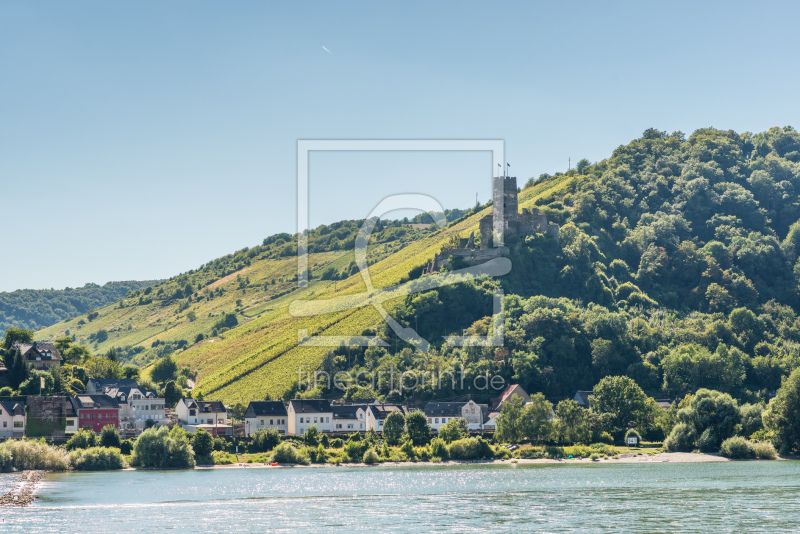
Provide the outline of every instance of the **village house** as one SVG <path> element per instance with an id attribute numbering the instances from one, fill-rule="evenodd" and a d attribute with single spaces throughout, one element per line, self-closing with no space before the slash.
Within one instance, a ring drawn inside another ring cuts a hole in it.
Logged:
<path id="1" fill-rule="evenodd" d="M 0 438 L 21 438 L 25 436 L 26 418 L 24 403 L 15 401 L 9 401 L 5 402 L 0 402 Z"/>
<path id="2" fill-rule="evenodd" d="M 106 395 L 94 394 L 87 394 L 73 397 L 71 401 L 76 416 L 79 429 L 90 429 L 97 433 L 101 432 L 102 428 L 107 425 L 112 425 L 116 428 L 119 428 L 119 406 L 116 400 Z"/>
<path id="3" fill-rule="evenodd" d="M 392 404 L 371 404 L 366 407 L 366 429 L 378 432 L 382 432 L 383 428 L 383 424 L 390 413 L 397 411 L 405 416 L 408 412 L 408 409 L 404 406 Z"/>
<path id="4" fill-rule="evenodd" d="M 138 381 L 135 379 L 100 379 L 90 378 L 86 384 L 86 393 L 93 394 L 101 394 L 105 393 L 107 389 L 116 388 L 135 387 L 139 387 Z"/>
<path id="5" fill-rule="evenodd" d="M 18 349 L 29 365 L 38 370 L 47 370 L 54 367 L 59 367 L 62 361 L 62 356 L 56 347 L 51 343 L 35 342 L 33 343 L 14 343 L 12 347 Z"/>
<path id="6" fill-rule="evenodd" d="M 367 404 L 331 404 L 333 419 L 333 431 L 338 432 L 345 432 L 362 431 L 366 430 L 366 414 Z"/>
<path id="7" fill-rule="evenodd" d="M 489 407 L 492 412 L 496 411 L 500 411 L 503 403 L 514 395 L 520 396 L 525 404 L 531 401 L 529 394 L 518 384 L 511 384 L 504 389 L 498 397 L 490 399 Z"/>
<path id="8" fill-rule="evenodd" d="M 158 398 L 156 391 L 145 390 L 137 385 L 133 387 L 114 387 L 105 389 L 105 394 L 117 401 L 120 407 L 120 429 L 144 430 L 147 426 L 147 421 L 151 420 L 156 425 L 162 425 L 166 423 L 165 398 Z"/>
<path id="9" fill-rule="evenodd" d="M 228 417 L 227 410 L 221 401 L 199 401 L 189 398 L 182 398 L 177 404 L 175 409 L 176 415 L 182 427 L 189 432 L 194 432 L 199 428 L 203 428 L 214 436 L 229 435 L 233 435 L 233 427 L 228 424 Z"/>
<path id="10" fill-rule="evenodd" d="M 462 409 L 466 403 L 462 402 L 430 402 L 425 405 L 424 411 L 431 429 L 438 431 L 441 426 L 445 425 L 450 419 L 463 418 Z"/>
<path id="11" fill-rule="evenodd" d="M 329 401 L 322 399 L 293 399 L 289 401 L 288 412 L 288 427 L 287 431 L 289 435 L 303 435 L 310 425 L 316 425 L 319 432 L 331 432 L 333 429 L 333 412 Z"/>
<path id="12" fill-rule="evenodd" d="M 286 435 L 288 428 L 288 413 L 285 405 L 280 401 L 251 401 L 249 404 L 244 416 L 245 420 L 245 435 L 250 436 L 259 430 L 274 428 L 280 433 Z"/>

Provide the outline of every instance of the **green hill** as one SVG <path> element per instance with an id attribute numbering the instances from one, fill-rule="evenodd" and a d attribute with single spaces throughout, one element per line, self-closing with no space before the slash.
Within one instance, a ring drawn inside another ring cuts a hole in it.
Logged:
<path id="1" fill-rule="evenodd" d="M 116 346 L 124 359 L 143 365 L 167 353 L 196 373 L 197 387 L 208 397 L 230 402 L 298 393 L 342 397 L 342 391 L 308 381 L 298 370 L 382 372 L 391 368 L 417 375 L 463 370 L 467 385 L 478 375 L 495 374 L 552 397 L 570 397 L 576 389 L 591 389 L 603 375 L 629 374 L 651 395 L 679 395 L 709 386 L 752 401 L 763 400 L 800 361 L 800 321 L 797 317 L 800 239 L 800 135 L 788 126 L 753 135 L 712 129 L 697 130 L 690 137 L 651 130 L 595 165 L 583 160 L 575 170 L 529 181 L 519 195 L 520 208 L 535 206 L 560 225 L 560 243 L 544 235 L 508 239 L 513 267 L 508 276 L 471 282 L 396 299 L 386 306 L 402 325 L 416 327 L 434 346 L 423 354 L 398 341 L 372 306 L 309 318 L 291 317 L 288 303 L 298 299 L 322 299 L 364 291 L 364 284 L 353 263 L 352 244 L 359 222 L 349 221 L 316 229 L 309 235 L 312 281 L 308 288 L 296 289 L 296 246 L 291 235 L 272 236 L 263 244 L 214 261 L 103 308 L 92 322 L 79 318 L 39 331 L 38 339 L 63 337 L 67 330 L 97 354 Z M 381 227 L 369 252 L 374 287 L 390 287 L 419 274 L 420 268 L 455 237 L 467 237 L 492 207 L 480 206 L 442 229 L 412 230 L 395 223 Z M 490 396 L 486 391 L 424 385 L 408 391 L 383 377 L 374 384 L 364 380 L 348 389 L 347 398 L 377 396 L 414 402 L 472 393 L 476 399 Z M 505 346 L 452 348 L 442 344 L 444 334 L 487 334 L 492 290 L 498 286 L 505 290 Z M 375 347 L 298 347 L 298 330 L 350 337 L 370 333 L 384 337 L 390 349 Z"/>
<path id="2" fill-rule="evenodd" d="M 122 298 L 130 291 L 135 291 L 155 284 L 160 281 L 124 281 L 122 282 L 109 282 L 102 286 L 90 283 L 80 288 L 66 288 L 62 290 L 33 290 L 27 289 L 0 293 L 0 336 L 4 336 L 7 329 L 13 327 L 37 330 L 88 312 L 94 309 L 117 301 Z"/>

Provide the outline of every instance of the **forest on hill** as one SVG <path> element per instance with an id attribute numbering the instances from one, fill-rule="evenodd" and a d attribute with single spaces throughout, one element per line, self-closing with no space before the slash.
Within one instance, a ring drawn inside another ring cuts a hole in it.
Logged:
<path id="1" fill-rule="evenodd" d="M 370 306 L 311 318 L 291 317 L 287 306 L 294 299 L 323 299 L 365 290 L 351 250 L 361 221 L 344 221 L 309 232 L 310 286 L 297 289 L 297 235 L 281 234 L 149 288 L 129 292 L 123 300 L 98 310 L 97 318 L 79 317 L 36 333 L 40 340 L 67 336 L 99 355 L 114 348 L 116 358 L 143 366 L 168 359 L 191 374 L 206 397 L 232 402 L 293 395 L 395 400 L 414 403 L 467 396 L 483 401 L 493 394 L 472 388 L 434 387 L 420 377 L 462 372 L 467 385 L 479 376 L 496 375 L 555 400 L 574 396 L 575 390 L 590 390 L 605 377 L 627 375 L 650 396 L 676 398 L 706 388 L 727 392 L 744 402 L 761 403 L 777 390 L 783 378 L 800 365 L 800 332 L 798 282 L 800 278 L 800 134 L 788 126 L 754 134 L 706 128 L 687 135 L 650 129 L 600 162 L 581 161 L 576 169 L 530 180 L 520 192 L 519 208 L 537 208 L 560 226 L 560 241 L 540 233 L 522 238 L 507 236 L 513 267 L 509 274 L 418 293 L 386 304 L 401 326 L 414 328 L 433 345 L 425 354 L 397 339 Z M 467 237 L 491 209 L 489 204 L 460 212 L 443 228 L 412 229 L 400 221 L 380 221 L 371 241 L 369 262 L 375 287 L 386 287 L 419 277 L 423 265 L 455 239 Z M 503 347 L 451 347 L 444 343 L 445 335 L 487 335 L 490 331 L 492 292 L 498 287 L 505 292 L 505 342 Z M 298 345 L 299 328 L 313 335 L 380 335 L 388 347 L 341 346 L 333 350 Z M 363 375 L 343 391 L 297 374 L 302 368 Z M 386 379 L 392 369 L 421 385 L 412 389 Z"/>
<path id="2" fill-rule="evenodd" d="M 11 327 L 37 330 L 86 313 L 92 310 L 117 301 L 131 291 L 135 291 L 159 283 L 159 281 L 124 281 L 120 282 L 109 282 L 103 285 L 88 283 L 79 288 L 66 288 L 62 290 L 36 290 L 26 289 L 0 293 L 0 336 L 4 336 L 6 331 Z"/>

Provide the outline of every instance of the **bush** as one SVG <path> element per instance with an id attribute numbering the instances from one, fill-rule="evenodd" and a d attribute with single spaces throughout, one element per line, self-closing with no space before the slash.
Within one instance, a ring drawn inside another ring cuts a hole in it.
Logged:
<path id="1" fill-rule="evenodd" d="M 627 446 L 627 440 L 632 437 L 635 437 L 637 440 L 637 445 L 642 442 L 642 438 L 640 434 L 636 429 L 632 428 L 626 432 L 625 437 L 625 443 Z"/>
<path id="2" fill-rule="evenodd" d="M 719 453 L 728 458 L 735 459 L 755 458 L 755 451 L 753 445 L 746 439 L 740 436 L 735 436 L 725 440 L 722 444 Z"/>
<path id="3" fill-rule="evenodd" d="M 519 449 L 513 452 L 513 457 L 523 459 L 541 459 L 546 457 L 545 453 L 541 450 L 533 447 L 528 447 L 530 448 Z"/>
<path id="4" fill-rule="evenodd" d="M 717 445 L 718 441 L 716 436 L 711 428 L 706 428 L 700 436 L 697 441 L 697 446 L 700 451 L 705 453 L 709 453 L 717 451 L 718 449 Z"/>
<path id="5" fill-rule="evenodd" d="M 770 442 L 755 442 L 751 443 L 755 454 L 757 458 L 768 460 L 774 460 L 777 456 L 777 454 L 774 445 Z"/>
<path id="6" fill-rule="evenodd" d="M 226 452 L 216 451 L 212 451 L 211 456 L 214 465 L 227 465 L 232 464 L 238 462 L 238 458 L 233 454 Z"/>
<path id="7" fill-rule="evenodd" d="M 348 457 L 350 462 L 358 462 L 362 459 L 364 451 L 361 442 L 357 441 L 348 441 L 343 450 L 344 454 Z"/>
<path id="8" fill-rule="evenodd" d="M 196 456 L 205 458 L 211 454 L 213 450 L 213 436 L 203 428 L 200 428 L 196 430 L 192 443 L 192 446 Z"/>
<path id="9" fill-rule="evenodd" d="M 129 455 L 132 453 L 135 441 L 131 439 L 126 439 L 121 442 L 120 450 L 123 455 Z"/>
<path id="10" fill-rule="evenodd" d="M 344 441 L 340 438 L 332 438 L 334 439 L 330 439 L 330 447 L 333 448 L 339 449 L 343 447 L 344 443 Z"/>
<path id="11" fill-rule="evenodd" d="M 272 428 L 268 429 L 264 429 L 254 432 L 252 445 L 254 450 L 258 452 L 266 452 L 271 450 L 277 446 L 281 441 L 281 436 L 277 429 Z"/>
<path id="12" fill-rule="evenodd" d="M 162 468 L 170 468 L 175 467 L 184 468 L 193 467 L 195 463 L 194 452 L 183 429 L 176 425 L 171 432 L 166 426 L 154 427 L 144 431 L 135 442 L 131 464 L 135 465 Z"/>
<path id="13" fill-rule="evenodd" d="M 596 453 L 593 453 L 589 456 L 590 460 L 594 461 L 598 461 L 601 457 L 601 455 L 595 452 Z"/>
<path id="14" fill-rule="evenodd" d="M 696 433 L 694 428 L 685 423 L 678 423 L 672 430 L 664 443 L 665 450 L 672 452 L 689 452 L 693 450 L 695 445 Z"/>
<path id="15" fill-rule="evenodd" d="M 84 471 L 112 470 L 123 469 L 126 465 L 119 448 L 107 447 L 93 447 L 86 449 L 79 449 L 75 450 L 70 453 L 70 461 L 73 469 Z"/>
<path id="16" fill-rule="evenodd" d="M 7 472 L 13 470 L 13 459 L 10 451 L 6 448 L 0 448 L 0 472 Z"/>
<path id="17" fill-rule="evenodd" d="M 70 464 L 69 453 L 56 447 L 51 446 L 39 441 L 23 440 L 8 440 L 0 445 L 0 455 L 3 459 L 1 465 L 5 465 L 4 469 L 10 469 L 9 467 L 19 470 L 28 470 L 32 469 L 39 470 L 64 471 L 69 469 Z"/>
<path id="18" fill-rule="evenodd" d="M 497 445 L 494 449 L 493 454 L 495 458 L 500 459 L 507 459 L 511 458 L 511 452 Z"/>
<path id="19" fill-rule="evenodd" d="M 117 428 L 113 425 L 109 424 L 104 426 L 101 432 L 99 446 L 107 448 L 112 448 L 121 449 L 121 438 Z"/>
<path id="20" fill-rule="evenodd" d="M 273 451 L 270 460 L 274 462 L 289 464 L 293 464 L 310 465 L 310 460 L 307 454 L 303 449 L 299 450 L 293 446 L 290 442 L 282 442 Z"/>
<path id="21" fill-rule="evenodd" d="M 448 447 L 449 458 L 461 460 L 468 460 L 482 458 L 490 458 L 494 455 L 491 447 L 486 441 L 481 438 L 472 437 L 454 441 Z"/>
<path id="22" fill-rule="evenodd" d="M 369 448 L 364 454 L 363 459 L 363 463 L 368 464 L 374 464 L 380 461 L 379 455 L 377 453 L 374 448 Z"/>
<path id="23" fill-rule="evenodd" d="M 449 459 L 449 453 L 447 447 L 444 440 L 438 437 L 433 439 L 430 444 L 430 455 L 433 457 L 437 457 L 441 459 Z"/>
<path id="24" fill-rule="evenodd" d="M 609 433 L 604 431 L 600 435 L 596 437 L 595 441 L 603 443 L 610 445 L 614 445 L 614 440 L 612 435 Z"/>
<path id="25" fill-rule="evenodd" d="M 97 434 L 90 430 L 79 430 L 78 432 L 74 433 L 66 443 L 67 450 L 85 449 L 98 446 Z"/>

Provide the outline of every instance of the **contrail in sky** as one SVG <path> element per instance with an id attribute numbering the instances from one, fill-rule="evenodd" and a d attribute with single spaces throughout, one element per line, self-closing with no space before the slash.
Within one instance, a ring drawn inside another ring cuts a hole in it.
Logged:
<path id="1" fill-rule="evenodd" d="M 331 54 L 333 53 L 329 51 L 331 50 L 329 50 L 324 46 L 322 46 L 323 49 L 330 54 Z"/>

